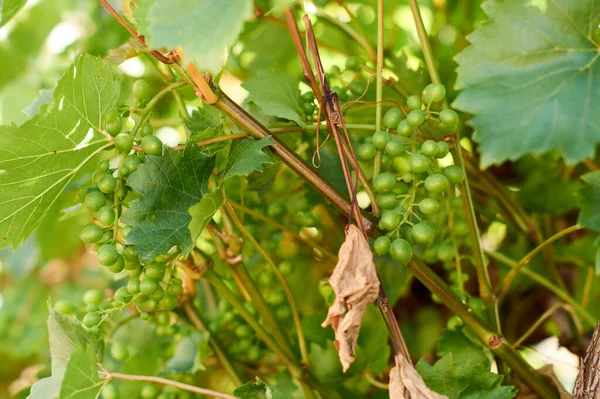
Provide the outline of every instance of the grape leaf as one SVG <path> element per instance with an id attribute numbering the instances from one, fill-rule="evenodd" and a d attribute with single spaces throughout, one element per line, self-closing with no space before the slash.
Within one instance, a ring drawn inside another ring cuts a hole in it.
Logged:
<path id="1" fill-rule="evenodd" d="M 104 149 L 110 145 L 100 132 L 105 114 L 114 106 L 119 93 L 119 86 L 114 77 L 111 68 L 98 59 L 90 56 L 82 56 L 60 80 L 53 94 L 53 102 L 33 118 L 19 127 L 11 126 L 0 126 L 0 238 L 0 248 L 12 245 L 16 247 L 37 228 L 61 193 L 83 167 Z"/>
<path id="2" fill-rule="evenodd" d="M 200 71 L 217 74 L 224 64 L 228 47 L 235 42 L 243 28 L 245 22 L 253 17 L 253 3 L 249 0 L 174 0 L 172 1 L 156 1 L 152 6 L 148 14 L 148 21 L 150 25 L 148 29 L 150 46 L 157 48 L 165 47 L 170 49 L 179 46 L 183 51 L 186 60 L 195 62 Z"/>
<path id="3" fill-rule="evenodd" d="M 104 385 L 105 381 L 98 376 L 97 363 L 94 351 L 91 347 L 82 347 L 76 344 L 76 349 L 71 355 L 63 379 L 60 394 L 60 399 L 96 399 L 99 393 Z"/>
<path id="4" fill-rule="evenodd" d="M 237 141 L 231 149 L 225 170 L 224 179 L 230 178 L 234 176 L 247 176 L 256 171 L 263 171 L 263 163 L 269 163 L 273 162 L 271 157 L 261 150 L 261 149 L 275 143 L 268 137 L 258 140 L 250 138 Z"/>
<path id="5" fill-rule="evenodd" d="M 263 381 L 260 378 L 256 377 L 256 382 L 250 382 L 235 389 L 233 394 L 241 399 L 287 399 L 290 397 L 279 389 L 268 385 Z"/>
<path id="6" fill-rule="evenodd" d="M 154 0 L 138 0 L 135 4 L 135 9 L 133 13 L 133 17 L 137 20 L 138 24 L 138 31 L 145 33 L 145 37 L 147 41 L 150 39 L 149 36 L 150 21 L 148 19 L 148 15 L 150 11 L 154 4 Z"/>
<path id="7" fill-rule="evenodd" d="M 27 0 L 4 0 L 0 2 L 0 27 L 1 27 L 10 21 L 10 20 L 25 4 Z"/>
<path id="8" fill-rule="evenodd" d="M 189 228 L 192 240 L 195 241 L 206 227 L 215 214 L 225 202 L 225 197 L 223 192 L 220 188 L 219 190 L 209 193 L 203 197 L 197 204 L 188 209 L 191 216 L 191 220 L 189 224 Z"/>
<path id="9" fill-rule="evenodd" d="M 503 2 L 487 1 L 483 6 L 492 20 L 467 37 L 472 44 L 455 58 L 459 65 L 457 87 L 464 89 L 453 104 L 457 108 L 476 116 L 469 122 L 477 131 L 475 138 L 480 144 L 482 167 L 517 159 L 528 153 L 540 154 L 556 149 L 562 154 L 569 165 L 593 156 L 600 137 L 596 133 L 600 127 L 600 114 L 594 111 L 600 107 L 600 69 L 598 44 L 591 39 L 600 21 L 600 9 L 595 4 L 595 0 L 557 0 L 550 2 L 524 2 L 520 0 L 508 0 Z"/>
<path id="10" fill-rule="evenodd" d="M 254 103 L 267 115 L 294 121 L 300 126 L 306 126 L 300 114 L 301 107 L 300 102 L 300 92 L 298 86 L 298 80 L 294 77 L 283 72 L 262 70 L 257 72 L 256 77 L 250 78 L 241 86 L 249 92 L 248 101 Z"/>
<path id="11" fill-rule="evenodd" d="M 582 199 L 580 206 L 581 210 L 578 220 L 578 223 L 585 227 L 598 231 L 600 231 L 600 171 L 595 171 L 582 175 L 581 179 L 587 184 L 580 192 Z"/>
<path id="12" fill-rule="evenodd" d="M 163 156 L 148 156 L 146 163 L 142 165 L 128 179 L 129 184 L 141 194 L 140 198 L 132 201 L 131 206 L 123 215 L 123 221 L 133 227 L 126 240 L 133 244 L 142 262 L 147 263 L 160 254 L 165 253 L 175 245 L 179 245 L 185 255 L 192 250 L 194 244 L 188 226 L 192 218 L 188 211 L 190 207 L 198 203 L 204 195 L 208 193 L 208 179 L 214 167 L 214 159 L 206 155 L 204 150 L 192 144 L 187 146 L 184 151 L 178 152 L 166 147 Z"/>
<path id="13" fill-rule="evenodd" d="M 185 337 L 178 343 L 172 356 L 168 361 L 162 374 L 193 374 L 206 368 L 202 362 L 209 350 L 208 343 L 209 336 L 208 332 L 204 331 L 200 333 L 193 333 Z"/>

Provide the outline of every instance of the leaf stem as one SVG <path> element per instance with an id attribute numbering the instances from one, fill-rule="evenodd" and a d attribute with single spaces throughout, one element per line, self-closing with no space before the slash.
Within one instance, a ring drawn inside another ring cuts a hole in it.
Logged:
<path id="1" fill-rule="evenodd" d="M 166 385 L 175 387 L 179 389 L 215 398 L 230 399 L 239 399 L 238 397 L 220 392 L 208 389 L 198 387 L 163 378 L 151 376 L 133 375 L 119 373 L 115 373 L 106 371 L 106 378 L 107 382 L 114 379 L 119 380 L 131 381 L 148 382 L 156 384 Z"/>
<path id="2" fill-rule="evenodd" d="M 145 107 L 140 114 L 140 119 L 138 123 L 134 127 L 131 134 L 134 138 L 141 127 L 149 118 L 152 111 L 159 101 L 168 93 L 175 89 L 186 85 L 186 81 L 178 81 L 169 85 L 163 89 L 152 98 Z"/>
<path id="3" fill-rule="evenodd" d="M 578 225 L 573 225 L 555 234 L 547 239 L 526 255 L 523 257 L 509 273 L 504 280 L 498 295 L 498 301 L 501 302 L 504 298 L 513 280 L 523 268 L 525 266 L 540 252 L 546 247 L 555 241 L 575 231 L 581 230 L 582 226 Z"/>
<path id="4" fill-rule="evenodd" d="M 551 316 L 558 310 L 567 306 L 563 303 L 556 303 L 553 305 L 543 313 L 527 331 L 512 344 L 513 347 L 516 348 L 520 346 L 541 324 Z"/>
<path id="5" fill-rule="evenodd" d="M 376 67 L 376 121 L 375 125 L 377 131 L 381 130 L 383 87 L 384 46 L 384 0 L 378 0 L 377 25 L 377 44 Z M 373 177 L 374 178 L 380 173 L 383 151 L 378 149 L 374 160 Z"/>

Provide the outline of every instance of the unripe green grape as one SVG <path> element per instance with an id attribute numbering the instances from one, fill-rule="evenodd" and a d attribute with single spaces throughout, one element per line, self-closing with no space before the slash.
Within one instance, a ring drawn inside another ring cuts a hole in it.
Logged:
<path id="1" fill-rule="evenodd" d="M 430 84 L 424 89 L 423 94 L 423 100 L 427 106 L 432 103 L 441 101 L 445 97 L 446 91 L 443 85 L 437 84 Z"/>
<path id="2" fill-rule="evenodd" d="M 129 292 L 127 286 L 123 286 L 119 288 L 115 291 L 114 297 L 115 301 L 122 303 L 127 303 L 131 301 L 132 297 L 132 296 Z"/>
<path id="3" fill-rule="evenodd" d="M 124 153 L 129 153 L 131 150 L 133 146 L 133 140 L 131 136 L 129 134 L 125 133 L 120 133 L 115 136 L 114 143 L 116 149 Z"/>
<path id="4" fill-rule="evenodd" d="M 422 105 L 422 100 L 420 96 L 416 95 L 412 95 L 407 98 L 407 104 L 410 109 L 413 110 L 421 109 Z"/>
<path id="5" fill-rule="evenodd" d="M 315 99 L 314 93 L 312 92 L 307 92 L 303 94 L 302 95 L 301 97 L 302 101 L 310 103 L 314 103 Z"/>
<path id="6" fill-rule="evenodd" d="M 117 259 L 113 264 L 109 266 L 109 270 L 113 273 L 117 274 L 123 271 L 125 263 L 124 258 L 120 255 L 118 255 Z"/>
<path id="7" fill-rule="evenodd" d="M 168 287 L 167 290 L 169 294 L 177 297 L 178 296 L 182 294 L 184 290 L 182 285 L 180 284 L 182 283 L 176 284 L 178 283 L 171 282 Z"/>
<path id="8" fill-rule="evenodd" d="M 245 324 L 242 324 L 236 328 L 234 332 L 237 338 L 245 338 L 249 337 L 253 335 L 253 331 L 251 327 Z"/>
<path id="9" fill-rule="evenodd" d="M 404 174 L 405 173 L 410 172 L 411 168 L 409 159 L 404 156 L 398 156 L 393 158 L 392 163 L 394 170 L 400 174 Z"/>
<path id="10" fill-rule="evenodd" d="M 453 228 L 453 232 L 458 236 L 463 236 L 467 235 L 469 231 L 468 228 L 466 221 L 462 220 L 455 220 Z"/>
<path id="11" fill-rule="evenodd" d="M 150 88 L 148 84 L 145 80 L 136 80 L 132 86 L 132 93 L 136 99 L 140 100 L 144 100 L 148 98 L 150 95 Z"/>
<path id="12" fill-rule="evenodd" d="M 449 146 L 447 142 L 443 141 L 440 141 L 436 143 L 437 148 L 436 157 L 437 158 L 442 158 L 446 157 L 449 152 Z"/>
<path id="13" fill-rule="evenodd" d="M 106 205 L 99 210 L 97 214 L 97 218 L 100 223 L 105 226 L 109 226 L 114 223 L 114 222 L 116 218 L 116 213 L 113 206 L 111 205 Z"/>
<path id="14" fill-rule="evenodd" d="M 248 361 L 252 363 L 256 362 L 260 359 L 262 354 L 261 351 L 260 346 L 256 345 L 251 346 L 246 353 L 246 357 Z M 279 314 L 279 310 L 278 308 L 277 316 L 282 316 L 280 315 Z M 282 309 L 288 309 L 286 308 L 279 308 Z"/>
<path id="15" fill-rule="evenodd" d="M 381 218 L 379 223 L 381 227 L 387 230 L 395 230 L 399 224 L 401 220 L 401 214 L 395 211 L 387 211 L 382 214 Z"/>
<path id="16" fill-rule="evenodd" d="M 435 193 L 440 193 L 446 190 L 448 186 L 449 182 L 445 175 L 438 173 L 430 175 L 426 178 L 425 183 L 425 188 L 428 192 Z"/>
<path id="17" fill-rule="evenodd" d="M 139 157 L 135 154 L 130 154 L 125 157 L 123 161 L 123 166 L 127 167 L 131 173 L 136 172 L 137 168 L 142 162 Z"/>
<path id="18" fill-rule="evenodd" d="M 80 238 L 84 243 L 91 244 L 99 242 L 102 238 L 103 234 L 103 229 L 96 225 L 89 225 L 82 230 L 80 234 Z"/>
<path id="19" fill-rule="evenodd" d="M 172 310 L 176 308 L 178 304 L 178 301 L 177 297 L 169 294 L 165 294 L 161 301 L 159 303 L 159 308 L 160 308 L 164 310 Z"/>
<path id="20" fill-rule="evenodd" d="M 102 265 L 106 266 L 110 266 L 114 264 L 117 260 L 119 256 L 118 252 L 114 245 L 110 244 L 104 244 L 98 249 L 97 254 L 98 260 Z"/>
<path id="21" fill-rule="evenodd" d="M 145 295 L 149 296 L 155 292 L 159 286 L 158 287 L 158 283 L 154 280 L 150 279 L 145 279 L 140 282 L 140 292 Z"/>
<path id="22" fill-rule="evenodd" d="M 405 265 L 411 261 L 413 254 L 412 248 L 409 242 L 400 238 L 393 241 L 390 246 L 390 254 L 393 259 L 398 262 Z"/>
<path id="23" fill-rule="evenodd" d="M 430 158 L 436 157 L 438 149 L 436 142 L 432 140 L 427 140 L 422 143 L 421 148 L 421 153 L 426 156 Z"/>
<path id="24" fill-rule="evenodd" d="M 157 137 L 153 135 L 142 137 L 141 143 L 141 147 L 144 152 L 148 155 L 162 155 L 162 149 L 163 145 L 161 140 Z"/>
<path id="25" fill-rule="evenodd" d="M 165 326 L 168 326 L 171 322 L 171 317 L 169 313 L 167 312 L 161 312 L 156 314 L 156 320 L 157 324 Z"/>
<path id="26" fill-rule="evenodd" d="M 411 183 L 414 178 L 414 175 L 411 173 L 406 173 L 401 177 L 403 181 L 403 182 L 407 183 Z"/>
<path id="27" fill-rule="evenodd" d="M 409 159 L 410 171 L 417 173 L 421 173 L 427 171 L 430 164 L 430 160 L 422 154 L 418 153 L 413 153 Z"/>
<path id="28" fill-rule="evenodd" d="M 390 142 L 391 138 L 389 133 L 384 131 L 378 131 L 373 134 L 372 138 L 372 142 L 376 149 L 383 150 L 388 143 Z"/>
<path id="29" fill-rule="evenodd" d="M 110 351 L 113 358 L 119 361 L 122 361 L 126 359 L 129 355 L 128 348 L 126 347 L 128 346 L 123 343 L 119 342 L 116 342 L 112 344 L 111 349 Z"/>
<path id="30" fill-rule="evenodd" d="M 396 128 L 401 121 L 404 115 L 403 115 L 402 111 L 398 108 L 390 108 L 385 114 L 383 118 L 383 125 L 388 128 L 391 129 Z"/>
<path id="31" fill-rule="evenodd" d="M 303 103 L 302 106 L 303 112 L 304 110 L 305 115 L 309 116 L 313 114 L 315 111 L 315 105 L 312 103 Z"/>
<path id="32" fill-rule="evenodd" d="M 413 110 L 408 114 L 406 119 L 409 125 L 413 127 L 417 127 L 422 125 L 424 123 L 425 119 L 425 114 L 422 110 L 418 109 L 419 110 Z"/>
<path id="33" fill-rule="evenodd" d="M 430 215 L 436 213 L 440 208 L 439 202 L 434 198 L 426 198 L 422 200 L 421 200 L 418 205 L 421 212 L 422 212 L 426 215 Z"/>
<path id="34" fill-rule="evenodd" d="M 391 243 L 391 241 L 389 237 L 385 236 L 381 236 L 376 239 L 373 244 L 374 252 L 378 255 L 382 256 L 388 254 L 390 249 Z"/>
<path id="35" fill-rule="evenodd" d="M 130 279 L 127 285 L 127 289 L 130 294 L 133 295 L 137 295 L 139 292 L 140 294 L 140 281 L 137 279 Z"/>
<path id="36" fill-rule="evenodd" d="M 276 309 L 275 314 L 278 319 L 283 321 L 288 320 L 290 320 L 292 315 L 291 310 L 288 306 L 283 306 Z"/>
<path id="37" fill-rule="evenodd" d="M 294 265 L 289 261 L 282 261 L 278 266 L 278 268 L 281 274 L 285 276 L 289 276 L 292 273 L 294 269 Z"/>
<path id="38" fill-rule="evenodd" d="M 158 303 L 159 302 L 164 298 L 165 293 L 163 288 L 159 285 L 157 285 L 157 287 L 153 293 L 151 295 L 150 293 L 150 298 Z"/>
<path id="39" fill-rule="evenodd" d="M 84 202 L 84 206 L 89 210 L 95 212 L 102 208 L 106 203 L 106 198 L 104 194 L 98 191 L 93 191 L 86 195 Z"/>
<path id="40" fill-rule="evenodd" d="M 122 165 L 121 165 L 118 170 L 120 175 L 123 176 L 129 175 L 130 171 L 126 166 Z"/>
<path id="41" fill-rule="evenodd" d="M 84 326 L 88 328 L 92 328 L 93 326 L 97 326 L 101 321 L 101 315 L 98 313 L 95 312 L 91 313 L 86 313 L 83 318 L 82 322 Z"/>
<path id="42" fill-rule="evenodd" d="M 427 244 L 433 241 L 434 236 L 435 232 L 431 225 L 427 222 L 420 222 L 413 226 L 411 235 L 415 242 L 421 244 Z"/>
<path id="43" fill-rule="evenodd" d="M 116 187 L 117 182 L 115 178 L 110 174 L 105 174 L 105 175 L 101 177 L 98 183 L 98 188 L 101 192 L 106 194 L 111 193 L 113 192 Z"/>
<path id="44" fill-rule="evenodd" d="M 408 137 L 412 135 L 414 131 L 414 127 L 410 125 L 407 119 L 402 119 L 404 120 L 400 121 L 397 127 L 397 132 L 400 136 L 404 137 Z"/>
<path id="45" fill-rule="evenodd" d="M 463 171 L 460 167 L 455 165 L 452 165 L 447 167 L 443 170 L 444 174 L 448 179 L 450 183 L 455 184 L 459 184 L 463 182 L 465 177 Z"/>
<path id="46" fill-rule="evenodd" d="M 407 194 L 410 190 L 411 186 L 408 184 L 402 181 L 399 182 L 398 181 L 395 187 L 394 186 L 393 193 L 395 193 L 397 195 L 402 195 Z"/>
<path id="47" fill-rule="evenodd" d="M 356 96 L 362 96 L 365 90 L 365 85 L 361 82 L 358 81 L 354 81 L 349 84 L 349 91 Z"/>
<path id="48" fill-rule="evenodd" d="M 346 69 L 352 71 L 356 71 L 360 70 L 361 61 L 360 57 L 356 56 L 351 56 L 346 59 L 345 66 Z"/>
<path id="49" fill-rule="evenodd" d="M 121 184 L 120 186 L 115 189 L 115 196 L 120 199 L 124 199 L 127 195 L 128 191 L 127 185 L 126 187 L 124 184 Z"/>
<path id="50" fill-rule="evenodd" d="M 121 133 L 122 127 L 122 121 L 121 119 L 117 119 L 117 120 L 111 123 L 107 123 L 105 127 L 106 131 L 112 136 L 114 137 L 120 133 Z"/>
<path id="51" fill-rule="evenodd" d="M 450 133 L 454 131 L 456 127 L 457 126 L 450 126 L 443 123 L 439 123 L 437 126 L 439 131 L 443 133 Z"/>
<path id="52" fill-rule="evenodd" d="M 123 250 L 123 255 L 127 260 L 131 262 L 138 263 L 139 261 L 139 257 L 137 253 L 135 251 L 133 246 L 129 245 L 130 246 L 126 246 Z"/>
<path id="53" fill-rule="evenodd" d="M 114 384 L 112 383 L 107 383 L 102 389 L 101 393 L 101 397 L 104 399 L 117 399 L 118 397 L 118 393 L 116 388 Z"/>
<path id="54" fill-rule="evenodd" d="M 99 162 L 98 166 L 98 170 L 101 172 L 108 172 L 110 168 L 110 164 L 108 160 L 103 160 Z"/>
<path id="55" fill-rule="evenodd" d="M 281 305 L 282 304 L 286 301 L 285 293 L 281 290 L 277 290 L 272 292 L 267 299 L 267 301 L 270 305 L 277 306 Z"/>
<path id="56" fill-rule="evenodd" d="M 107 112 L 104 118 L 105 123 L 107 124 L 115 122 L 119 117 L 119 113 L 117 109 L 116 108 L 112 108 L 109 112 Z"/>
<path id="57" fill-rule="evenodd" d="M 165 270 L 166 268 L 165 264 L 157 262 L 152 262 L 152 263 L 144 268 L 144 273 L 146 277 L 154 280 L 162 280 L 165 274 Z"/>
<path id="58" fill-rule="evenodd" d="M 75 308 L 72 303 L 66 300 L 58 300 L 54 305 L 54 309 L 63 314 L 71 314 L 74 312 Z"/>
<path id="59" fill-rule="evenodd" d="M 152 399 L 156 398 L 159 394 L 160 390 L 156 385 L 152 384 L 145 384 L 142 388 L 141 392 L 140 393 L 141 398 L 146 399 Z"/>
<path id="60" fill-rule="evenodd" d="M 376 201 L 378 206 L 385 210 L 393 209 L 397 207 L 400 201 L 396 198 L 396 194 L 393 192 L 387 192 L 389 193 L 385 193 L 378 195 Z"/>
<path id="61" fill-rule="evenodd" d="M 392 164 L 392 159 L 391 157 L 386 155 L 382 155 L 381 160 L 382 169 L 384 170 L 388 170 L 391 168 Z"/>
<path id="62" fill-rule="evenodd" d="M 361 144 L 358 148 L 357 153 L 358 157 L 362 160 L 370 160 L 374 158 L 377 152 L 377 151 L 374 145 L 370 143 L 364 143 L 366 144 Z"/>
<path id="63" fill-rule="evenodd" d="M 330 75 L 339 75 L 341 72 L 341 70 L 339 66 L 334 64 L 334 65 L 331 66 L 329 72 Z"/>
<path id="64" fill-rule="evenodd" d="M 105 229 L 103 234 L 102 238 L 99 243 L 102 244 L 109 242 L 113 239 L 114 234 L 113 230 L 109 229 Z"/>
<path id="65" fill-rule="evenodd" d="M 399 156 L 403 154 L 404 150 L 404 148 L 403 144 L 399 141 L 394 141 L 392 140 L 387 143 L 385 147 L 385 152 L 388 156 L 393 157 Z"/>
<path id="66" fill-rule="evenodd" d="M 339 100 L 339 101 L 344 102 L 348 100 L 348 95 L 345 89 L 342 88 L 338 86 L 334 86 L 333 88 L 332 86 L 332 91 L 336 94 Z M 314 110 L 314 106 L 313 104 L 313 108 Z"/>
<path id="67" fill-rule="evenodd" d="M 373 185 L 376 191 L 380 193 L 385 193 L 391 191 L 394 187 L 396 183 L 396 177 L 391 173 L 386 172 L 381 174 L 377 175 L 373 181 Z"/>
<path id="68" fill-rule="evenodd" d="M 441 123 L 450 127 L 455 127 L 458 123 L 458 119 L 459 119 L 457 114 L 454 110 L 447 108 L 441 111 L 439 115 L 439 119 Z"/>
<path id="69" fill-rule="evenodd" d="M 97 305 L 101 303 L 104 298 L 102 291 L 98 289 L 90 289 L 85 292 L 83 296 L 83 301 L 85 305 L 93 304 Z"/>
<path id="70" fill-rule="evenodd" d="M 451 261 L 454 257 L 455 253 L 453 245 L 449 243 L 441 243 L 437 248 L 437 255 L 439 260 L 446 262 Z"/>
<path id="71" fill-rule="evenodd" d="M 287 209 L 284 203 L 280 201 L 277 201 L 270 204 L 267 210 L 268 215 L 272 218 L 276 218 L 285 215 Z"/>

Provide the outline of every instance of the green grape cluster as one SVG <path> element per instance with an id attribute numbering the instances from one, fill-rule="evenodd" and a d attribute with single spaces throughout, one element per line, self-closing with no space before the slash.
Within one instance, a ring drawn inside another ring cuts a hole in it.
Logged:
<path id="1" fill-rule="evenodd" d="M 421 96 L 408 97 L 407 104 L 410 110 L 405 117 L 400 108 L 392 108 L 384 115 L 382 123 L 389 130 L 376 132 L 359 146 L 357 152 L 358 157 L 363 160 L 372 160 L 380 153 L 382 172 L 373 178 L 373 186 L 377 194 L 376 203 L 382 211 L 379 226 L 386 234 L 374 241 L 374 252 L 379 255 L 389 255 L 399 263 L 406 264 L 411 261 L 415 251 L 425 255 L 426 261 L 451 260 L 454 255 L 454 248 L 445 232 L 449 202 L 454 196 L 453 186 L 460 184 L 464 181 L 464 173 L 460 167 L 452 165 L 441 168 L 438 160 L 447 157 L 450 149 L 446 141 L 428 139 L 421 134 L 422 128 L 427 123 L 442 132 L 451 132 L 457 129 L 458 115 L 453 110 L 446 108 L 440 109 L 445 96 L 445 90 L 442 85 L 432 84 L 425 88 Z M 391 129 L 396 129 L 396 134 L 390 133 Z"/>

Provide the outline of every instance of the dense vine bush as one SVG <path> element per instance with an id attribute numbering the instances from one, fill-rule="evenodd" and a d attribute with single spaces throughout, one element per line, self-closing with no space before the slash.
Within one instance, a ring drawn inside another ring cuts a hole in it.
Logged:
<path id="1" fill-rule="evenodd" d="M 600 11 L 592 0 L 571 1 L 261 0 L 133 0 L 89 2 L 5 0 L 0 3 L 0 282 L 0 389 L 18 398 L 317 398 L 552 398 L 598 394 L 592 381 L 594 350 L 585 360 L 575 388 L 579 356 L 584 357 L 598 317 L 600 194 L 596 149 L 600 136 L 598 73 Z M 556 360 L 541 351 L 550 344 L 573 356 Z"/>

